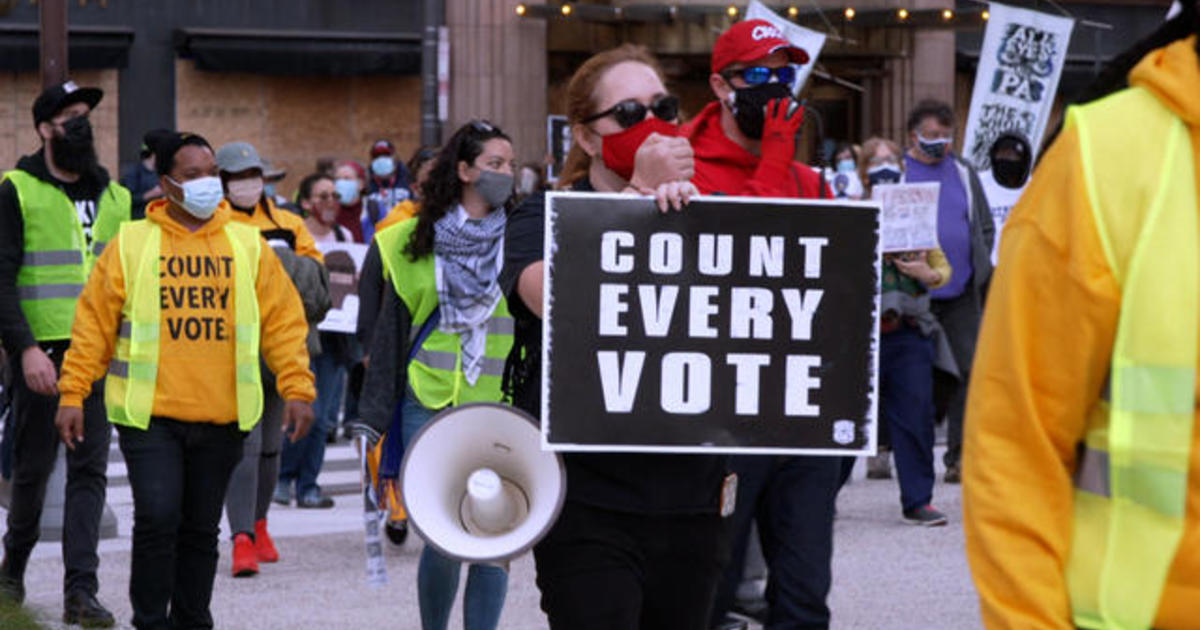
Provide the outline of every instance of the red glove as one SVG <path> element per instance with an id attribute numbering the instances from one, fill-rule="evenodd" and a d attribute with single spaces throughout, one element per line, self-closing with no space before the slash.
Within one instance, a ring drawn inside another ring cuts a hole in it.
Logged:
<path id="1" fill-rule="evenodd" d="M 761 157 L 764 162 L 773 162 L 777 164 L 790 164 L 795 157 L 796 137 L 803 125 L 805 108 L 800 104 L 789 114 L 789 108 L 795 101 L 790 98 L 772 99 L 767 103 L 761 145 Z"/>

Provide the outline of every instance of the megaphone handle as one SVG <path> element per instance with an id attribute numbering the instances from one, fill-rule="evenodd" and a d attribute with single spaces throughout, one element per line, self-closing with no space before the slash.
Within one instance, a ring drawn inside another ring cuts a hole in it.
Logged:
<path id="1" fill-rule="evenodd" d="M 356 445 L 360 459 L 360 472 L 364 505 L 364 542 L 366 554 L 366 581 L 373 586 L 382 586 L 388 582 L 388 578 L 380 531 L 382 519 L 378 506 L 377 498 L 371 478 L 369 462 L 369 443 L 362 436 L 356 438 Z"/>

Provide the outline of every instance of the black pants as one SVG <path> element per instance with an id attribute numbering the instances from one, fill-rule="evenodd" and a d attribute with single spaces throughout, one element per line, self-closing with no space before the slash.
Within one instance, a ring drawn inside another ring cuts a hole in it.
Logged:
<path id="1" fill-rule="evenodd" d="M 706 630 L 715 589 L 726 554 L 721 517 L 715 515 L 656 516 L 615 512 L 568 501 L 550 534 L 534 548 L 538 586 L 542 594 L 541 605 L 553 630 Z"/>
<path id="2" fill-rule="evenodd" d="M 826 600 L 831 584 L 831 571 L 834 503 L 841 479 L 841 457 L 811 457 L 736 456 L 730 459 L 730 468 L 738 474 L 738 494 L 735 513 L 728 523 L 731 557 L 722 577 L 713 612 L 713 623 L 722 618 L 732 605 L 742 576 L 751 522 L 757 522 L 768 571 L 766 598 L 771 608 L 765 629 L 823 629 L 829 627 L 830 613 Z"/>
<path id="3" fill-rule="evenodd" d="M 134 518 L 130 589 L 134 626 L 140 630 L 213 628 L 210 605 L 218 555 L 219 520 L 230 475 L 242 456 L 244 435 L 235 424 L 221 425 L 177 421 L 155 416 L 146 430 L 119 426 L 120 447 L 126 461 L 134 502 Z"/>
<path id="4" fill-rule="evenodd" d="M 946 467 L 955 466 L 960 463 L 963 439 L 965 407 L 971 369 L 982 315 L 981 306 L 974 290 L 968 286 L 967 291 L 959 297 L 947 300 L 932 300 L 931 309 L 945 331 L 959 370 L 959 379 L 954 379 L 944 375 L 938 378 L 938 385 L 935 389 L 935 408 L 939 418 L 944 413 L 947 420 L 947 450 L 943 459 Z"/>
<path id="5" fill-rule="evenodd" d="M 13 407 L 10 419 L 14 422 L 12 495 L 4 540 L 5 554 L 12 577 L 22 577 L 30 555 L 40 535 L 40 524 L 48 481 L 53 471 L 61 441 L 53 422 L 58 406 L 58 396 L 45 396 L 32 392 L 25 383 L 19 355 L 13 361 Z M 99 526 L 104 507 L 106 490 L 106 470 L 111 437 L 111 426 L 107 420 L 103 402 L 102 381 L 84 402 L 84 440 L 66 454 L 67 470 L 62 537 L 63 559 L 65 569 L 64 594 L 78 591 L 94 595 L 98 589 L 97 579 Z M 67 343 L 45 345 L 57 370 Z"/>

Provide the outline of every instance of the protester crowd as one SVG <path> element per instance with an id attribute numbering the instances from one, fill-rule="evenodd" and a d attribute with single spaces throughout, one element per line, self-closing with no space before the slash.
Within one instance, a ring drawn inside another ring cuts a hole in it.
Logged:
<path id="1" fill-rule="evenodd" d="M 97 542 L 113 428 L 129 470 L 135 513 L 129 592 L 137 628 L 212 628 L 210 607 L 222 510 L 232 536 L 231 574 L 248 578 L 281 558 L 268 528 L 271 503 L 319 509 L 335 504 L 317 483 L 328 443 L 354 434 L 370 447 L 393 529 L 403 541 L 404 516 L 394 477 L 406 444 L 440 410 L 471 402 L 508 402 L 536 417 L 540 413 L 545 191 L 550 187 L 541 163 L 517 164 L 520 148 L 486 114 L 453 131 L 441 147 L 418 147 L 406 161 L 389 138 L 375 140 L 360 156 L 326 160 L 298 178 L 293 196 L 280 196 L 288 176 L 244 140 L 213 147 L 199 130 L 148 130 L 140 158 L 117 182 L 97 163 L 89 115 L 102 91 L 68 82 L 45 89 L 32 106 L 41 147 L 21 159 L 0 184 L 0 330 L 11 365 L 11 411 L 4 438 L 13 483 L 0 575 L 0 595 L 19 602 L 59 441 L 67 447 L 63 620 L 88 626 L 110 627 L 116 620 L 97 598 Z M 999 429 L 973 426 L 965 411 L 973 366 L 984 366 L 998 395 L 1004 383 L 996 358 L 974 359 L 1002 224 L 1030 179 L 1035 140 L 1009 132 L 995 141 L 988 171 L 978 172 L 953 150 L 960 124 L 949 104 L 922 100 L 909 114 L 904 138 L 836 138 L 811 165 L 797 161 L 797 138 L 805 134 L 805 107 L 792 100 L 796 66 L 810 57 L 763 21 L 738 22 L 718 38 L 711 59 L 712 102 L 686 120 L 654 56 L 631 44 L 600 52 L 578 67 L 564 93 L 574 143 L 552 187 L 563 191 L 652 196 L 662 212 L 684 212 L 697 195 L 872 200 L 885 185 L 937 182 L 937 249 L 884 254 L 881 269 L 878 454 L 867 462 L 869 478 L 898 478 L 898 519 L 924 527 L 963 518 L 934 507 L 934 428 L 946 424 L 945 483 L 960 483 L 965 466 L 981 487 L 992 477 L 971 459 L 988 448 L 963 439 Z M 758 617 L 767 628 L 828 628 L 835 500 L 855 461 L 830 457 L 567 453 L 567 497 L 559 520 L 533 550 L 542 607 L 552 628 L 737 628 L 734 611 Z M 415 584 L 425 630 L 446 629 L 460 580 L 460 562 L 426 545 Z M 510 578 L 504 565 L 469 565 L 463 605 L 466 630 L 496 629 Z M 736 598 L 752 539 L 760 544 L 770 579 L 760 602 Z M 355 333 L 318 330 L 318 324 L 350 294 L 357 295 L 359 316 Z M 995 582 L 983 590 L 989 620 L 1004 628 L 1002 597 Z M 329 247 L 339 242 L 368 245 L 362 269 Z M 1023 206 L 1019 249 L 1032 248 L 1033 211 Z M 1024 308 L 1009 278 L 1002 289 L 1006 309 Z M 737 475 L 737 502 L 721 504 L 731 474 Z M 1005 574 L 1002 560 L 978 560 L 990 574 Z M 1001 254 L 996 269 L 1028 269 Z M 1018 334 L 992 321 L 991 337 Z M 996 415 L 973 393 L 979 417 Z M 982 493 L 974 504 L 996 511 Z"/>

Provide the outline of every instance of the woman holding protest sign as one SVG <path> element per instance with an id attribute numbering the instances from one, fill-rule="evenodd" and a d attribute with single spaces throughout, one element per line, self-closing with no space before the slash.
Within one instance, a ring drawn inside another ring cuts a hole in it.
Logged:
<path id="1" fill-rule="evenodd" d="M 568 453 L 563 457 L 568 473 L 567 497 L 561 516 L 549 534 L 534 549 L 542 605 L 553 629 L 624 628 L 705 630 L 726 547 L 719 512 L 725 457 L 688 455 Z M 642 48 L 626 45 L 594 55 L 577 70 L 567 88 L 567 106 L 574 142 L 558 185 L 562 191 L 653 194 L 660 210 L 679 209 L 697 192 L 689 182 L 694 170 L 690 144 L 678 135 L 678 100 L 667 92 L 657 61 Z M 516 321 L 517 340 L 506 370 L 506 386 L 516 405 L 537 416 L 540 410 L 540 380 L 544 196 L 537 192 L 526 199 L 511 215 L 505 239 L 506 258 L 501 280 Z"/>
<path id="2" fill-rule="evenodd" d="M 886 431 L 895 460 L 901 493 L 902 515 L 906 522 L 923 526 L 938 526 L 947 524 L 946 516 L 931 505 L 934 480 L 933 447 L 934 443 L 932 370 L 934 366 L 949 368 L 953 361 L 948 348 L 938 353 L 938 341 L 945 345 L 940 326 L 930 310 L 929 290 L 942 286 L 951 278 L 951 267 L 940 248 L 915 252 L 885 253 L 883 262 L 880 333 L 881 341 L 879 371 L 881 435 Z M 902 183 L 903 153 L 896 143 L 880 138 L 871 138 L 864 143 L 859 169 L 866 184 L 866 198 L 873 198 L 876 186 Z"/>
<path id="3" fill-rule="evenodd" d="M 511 320 L 505 298 L 498 283 L 507 206 L 513 190 L 514 157 L 511 142 L 505 132 L 485 121 L 475 120 L 460 128 L 440 151 L 421 192 L 422 203 L 418 215 L 375 234 L 365 265 L 380 264 L 383 272 L 378 281 L 394 290 L 360 287 L 360 291 L 373 291 L 384 296 L 377 318 L 361 404 L 362 422 L 351 429 L 376 438 L 391 426 L 395 406 L 400 405 L 403 440 L 406 444 L 439 410 L 468 402 L 501 401 L 501 366 L 512 345 Z M 443 630 L 447 627 L 459 582 L 460 563 L 426 545 L 418 568 L 418 595 L 423 630 Z M 507 570 L 497 565 L 471 564 L 464 594 L 464 629 L 491 630 L 497 627 L 507 588 Z"/>

